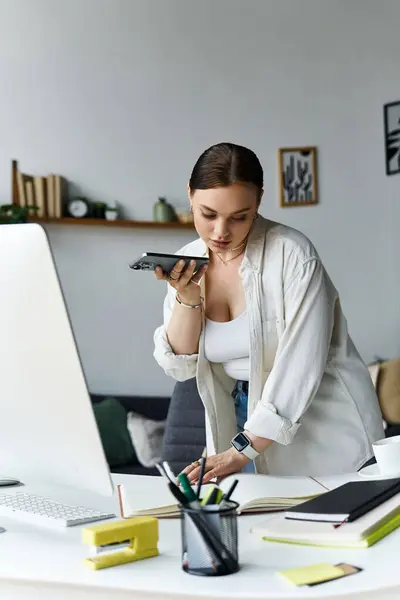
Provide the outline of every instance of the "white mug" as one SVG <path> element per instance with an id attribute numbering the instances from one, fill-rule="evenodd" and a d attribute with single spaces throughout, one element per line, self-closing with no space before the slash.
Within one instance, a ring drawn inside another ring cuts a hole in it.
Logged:
<path id="1" fill-rule="evenodd" d="M 373 443 L 372 445 L 377 464 L 382 475 L 387 475 L 400 474 L 400 435 L 397 435 L 379 440 Z"/>

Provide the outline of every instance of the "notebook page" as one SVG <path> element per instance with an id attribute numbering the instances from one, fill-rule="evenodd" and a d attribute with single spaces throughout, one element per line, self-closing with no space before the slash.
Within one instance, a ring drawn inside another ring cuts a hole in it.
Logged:
<path id="1" fill-rule="evenodd" d="M 323 493 L 326 491 L 319 483 L 308 477 L 285 477 L 257 474 L 240 473 L 231 475 L 226 478 L 221 482 L 220 487 L 226 492 L 234 480 L 238 478 L 238 484 L 232 496 L 232 500 L 237 501 L 242 509 L 246 507 L 251 501 L 263 499 L 263 505 L 267 507 L 274 504 L 274 498 L 279 498 L 286 499 L 307 497 Z"/>
<path id="2" fill-rule="evenodd" d="M 161 509 L 165 507 L 177 506 L 176 499 L 170 491 L 163 477 L 153 476 L 141 476 L 136 479 L 134 484 L 130 485 L 119 485 L 120 496 L 123 506 L 123 516 L 127 517 L 143 510 L 154 509 Z"/>
<path id="3" fill-rule="evenodd" d="M 274 502 L 274 498 L 301 498 L 323 493 L 325 489 L 309 477 L 282 477 L 253 474 L 233 474 L 224 479 L 220 484 L 222 491 L 227 492 L 234 480 L 238 478 L 238 484 L 232 495 L 231 499 L 239 503 L 241 509 L 245 509 L 251 501 L 265 499 L 262 504 L 265 507 L 278 505 L 278 502 Z M 134 515 L 142 511 L 151 512 L 158 514 L 165 512 L 179 514 L 176 500 L 162 477 L 142 476 L 135 481 L 135 485 L 119 485 L 120 495 L 123 506 L 123 512 L 124 516 Z M 203 486 L 202 495 L 209 486 Z"/>

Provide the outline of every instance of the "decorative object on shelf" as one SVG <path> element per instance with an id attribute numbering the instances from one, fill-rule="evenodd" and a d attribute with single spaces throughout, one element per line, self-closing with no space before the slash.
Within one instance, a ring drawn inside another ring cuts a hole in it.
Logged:
<path id="1" fill-rule="evenodd" d="M 106 204 L 103 202 L 98 201 L 100 202 L 93 202 L 91 205 L 91 216 L 92 218 L 105 219 Z"/>
<path id="2" fill-rule="evenodd" d="M 177 212 L 178 221 L 185 224 L 188 223 L 193 223 L 194 221 L 193 213 L 188 209 L 187 211 L 182 210 Z"/>
<path id="3" fill-rule="evenodd" d="M 109 221 L 114 221 L 118 219 L 119 213 L 118 207 L 116 202 L 115 201 L 111 203 L 110 203 L 105 206 L 105 218 Z"/>
<path id="4" fill-rule="evenodd" d="M 87 198 L 83 197 L 77 197 L 69 200 L 66 204 L 66 211 L 68 216 L 75 218 L 86 218 L 91 216 L 91 204 Z"/>
<path id="5" fill-rule="evenodd" d="M 391 175 L 400 173 L 400 101 L 397 101 L 384 104 L 384 125 L 386 174 Z"/>
<path id="6" fill-rule="evenodd" d="M 158 197 L 158 202 L 154 205 L 153 210 L 153 217 L 154 221 L 161 222 L 173 222 L 178 220 L 176 213 L 172 205 L 167 202 L 166 198 L 162 197 Z"/>
<path id="7" fill-rule="evenodd" d="M 10 224 L 23 223 L 27 222 L 31 212 L 35 215 L 37 212 L 39 207 L 34 205 L 28 206 L 18 206 L 14 204 L 8 204 L 0 206 L 0 224 Z"/>
<path id="8" fill-rule="evenodd" d="M 295 147 L 291 148 L 280 148 L 278 152 L 279 174 L 280 198 L 280 207 L 286 207 L 312 205 L 318 203 L 317 177 L 317 162 L 316 157 L 317 151 L 316 147 Z"/>

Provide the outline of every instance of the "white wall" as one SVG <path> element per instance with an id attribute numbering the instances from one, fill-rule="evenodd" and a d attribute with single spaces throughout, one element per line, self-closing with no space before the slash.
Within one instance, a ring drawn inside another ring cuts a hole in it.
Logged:
<path id="1" fill-rule="evenodd" d="M 120 201 L 131 218 L 148 219 L 158 194 L 184 204 L 189 173 L 201 150 L 214 142 L 228 140 L 248 145 L 257 152 L 265 168 L 266 193 L 262 213 L 302 229 L 313 240 L 341 294 L 351 333 L 366 361 L 375 355 L 390 356 L 399 352 L 399 257 L 400 176 L 385 177 L 384 165 L 382 104 L 399 98 L 400 2 L 391 0 L 151 0 L 0 0 L 0 203 L 10 200 L 10 158 L 18 158 L 22 169 L 36 173 L 59 172 L 75 183 L 75 189 L 95 199 Z M 190 233 L 56 226 L 48 227 L 90 386 L 93 391 L 168 393 L 173 387 L 152 359 L 152 333 L 160 320 L 164 287 L 147 274 L 130 273 L 126 263 L 146 249 L 172 251 L 191 239 Z M 276 148 L 287 145 L 318 145 L 321 205 L 294 209 L 278 208 Z"/>

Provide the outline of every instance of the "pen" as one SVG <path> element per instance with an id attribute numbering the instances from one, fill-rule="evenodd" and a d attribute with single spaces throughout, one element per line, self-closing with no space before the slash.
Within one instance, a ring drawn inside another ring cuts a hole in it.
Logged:
<path id="1" fill-rule="evenodd" d="M 166 471 L 164 466 L 157 463 L 156 467 L 159 471 L 162 477 L 166 480 L 168 487 L 173 495 L 180 504 L 184 506 L 189 506 L 189 501 L 187 497 L 181 490 L 176 483 L 172 482 Z"/>
<path id="2" fill-rule="evenodd" d="M 199 499 L 202 485 L 202 480 L 203 480 L 206 463 L 207 457 L 207 450 L 205 446 L 200 461 L 200 470 L 196 494 L 197 499 Z"/>
<path id="3" fill-rule="evenodd" d="M 182 487 L 184 493 L 189 502 L 193 502 L 197 500 L 196 494 L 195 493 L 192 488 L 189 480 L 186 474 L 185 473 L 181 473 L 178 475 L 178 479 Z"/>
<path id="4" fill-rule="evenodd" d="M 176 477 L 167 461 L 163 461 L 162 466 L 165 472 L 165 473 L 171 482 L 174 483 L 176 482 Z"/>
<path id="5" fill-rule="evenodd" d="M 203 538 L 206 544 L 212 551 L 217 559 L 225 569 L 227 573 L 235 572 L 237 570 L 236 566 L 236 562 L 232 554 L 221 540 L 208 525 L 207 521 L 205 521 L 203 512 L 199 510 L 199 512 L 191 515 L 192 519 Z"/>
<path id="6" fill-rule="evenodd" d="M 236 487 L 238 483 L 238 479 L 235 479 L 232 484 L 228 490 L 223 496 L 221 500 L 221 502 L 226 502 L 230 500 L 232 494 Z"/>
<path id="7" fill-rule="evenodd" d="M 188 506 L 189 502 L 186 496 L 180 489 L 177 485 L 169 481 L 168 486 L 171 492 L 179 503 L 184 506 Z"/>

